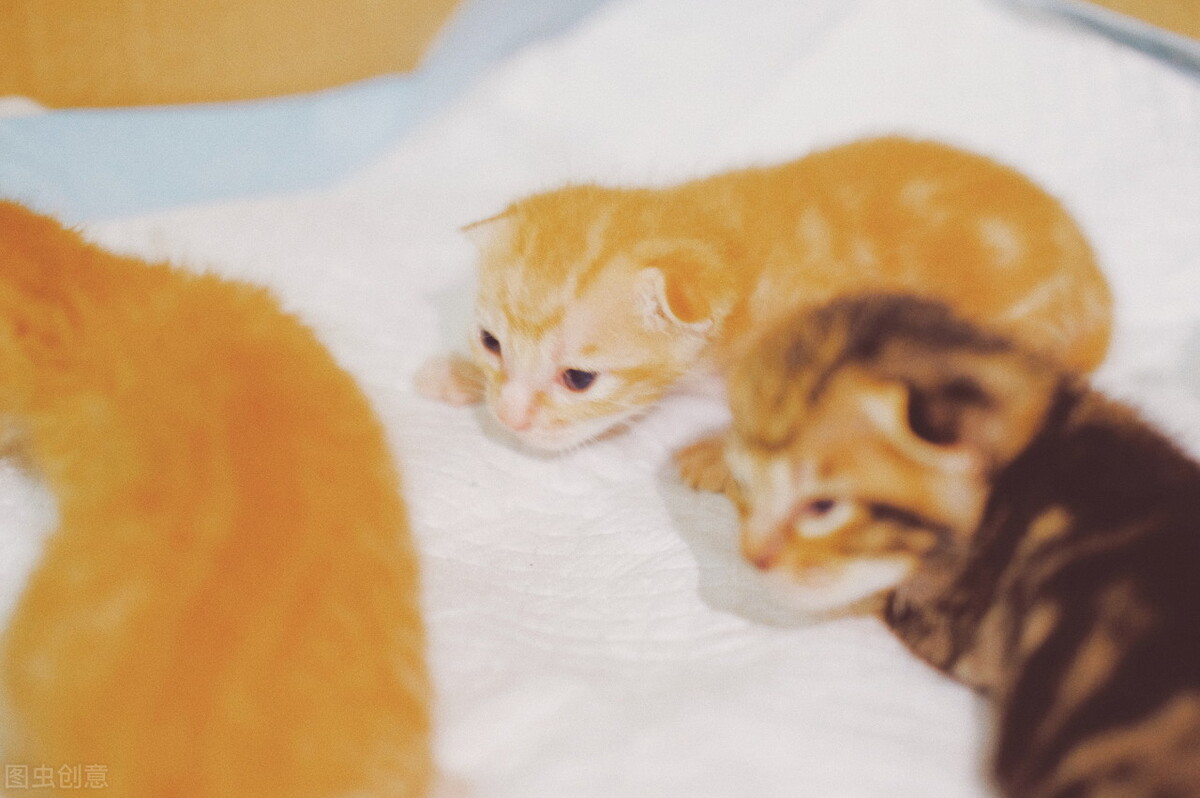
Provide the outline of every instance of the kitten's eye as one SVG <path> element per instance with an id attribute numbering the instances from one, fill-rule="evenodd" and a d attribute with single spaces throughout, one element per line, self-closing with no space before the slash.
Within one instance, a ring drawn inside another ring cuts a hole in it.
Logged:
<path id="1" fill-rule="evenodd" d="M 485 349 L 497 355 L 501 355 L 501 345 L 497 338 L 486 329 L 480 329 L 480 340 Z"/>
<path id="2" fill-rule="evenodd" d="M 808 501 L 801 508 L 795 524 L 795 530 L 802 538 L 820 538 L 835 534 L 847 526 L 856 516 L 856 505 L 850 501 L 823 497 Z"/>
<path id="3" fill-rule="evenodd" d="M 802 510 L 803 515 L 809 517 L 819 517 L 828 514 L 836 505 L 836 500 L 828 498 L 822 498 L 813 500 L 807 503 Z"/>
<path id="4" fill-rule="evenodd" d="M 575 369 L 567 369 L 562 372 L 561 377 L 562 383 L 570 390 L 577 392 L 582 392 L 588 389 L 593 383 L 597 375 L 595 372 L 586 371 Z"/>

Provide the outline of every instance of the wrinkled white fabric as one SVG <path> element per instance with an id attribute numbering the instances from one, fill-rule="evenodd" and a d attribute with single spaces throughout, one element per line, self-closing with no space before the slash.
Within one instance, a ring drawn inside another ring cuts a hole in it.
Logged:
<path id="1" fill-rule="evenodd" d="M 625 434 L 558 458 L 530 456 L 512 448 L 480 412 L 440 406 L 415 396 L 410 377 L 424 359 L 466 340 L 472 297 L 473 252 L 456 228 L 497 211 L 516 196 L 573 180 L 652 184 L 796 156 L 816 147 L 882 131 L 934 137 L 984 152 L 1021 169 L 1067 203 L 1091 239 L 1117 293 L 1118 333 L 1100 383 L 1139 404 L 1194 450 L 1200 449 L 1200 82 L 1088 31 L 989 0 L 757 0 L 616 0 L 568 35 L 527 48 L 387 155 L 333 190 L 203 207 L 91 225 L 88 234 L 120 248 L 266 284 L 310 324 L 366 389 L 395 442 L 423 566 L 425 603 L 437 689 L 437 755 L 448 774 L 484 798 L 881 796 L 983 796 L 988 714 L 975 696 L 913 659 L 876 620 L 852 619 L 805 626 L 780 608 L 736 554 L 734 515 L 725 500 L 684 490 L 667 463 L 670 451 L 724 420 L 724 409 L 703 399 L 675 399 Z M 0 545 L 10 603 L 54 512 L 36 482 L 8 467 L 0 472 Z"/>

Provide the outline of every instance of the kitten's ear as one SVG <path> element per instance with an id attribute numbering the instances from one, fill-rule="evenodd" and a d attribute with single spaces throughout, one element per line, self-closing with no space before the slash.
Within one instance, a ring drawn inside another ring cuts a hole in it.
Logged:
<path id="1" fill-rule="evenodd" d="M 724 319 L 733 305 L 733 288 L 727 271 L 713 254 L 700 248 L 682 247 L 655 256 L 642 258 L 647 265 L 637 275 L 637 291 L 647 320 L 651 325 L 660 326 L 664 323 L 703 333 Z"/>
<path id="2" fill-rule="evenodd" d="M 690 297 L 678 291 L 673 291 L 663 271 L 653 266 L 641 270 L 637 275 L 636 293 L 640 301 L 644 317 L 651 326 L 661 327 L 665 324 L 688 328 L 696 332 L 705 332 L 711 325 L 711 320 L 705 317 Z"/>
<path id="3" fill-rule="evenodd" d="M 516 224 L 510 212 L 506 211 L 498 215 L 469 224 L 461 228 L 464 235 L 477 247 L 480 252 L 485 252 L 504 245 L 511 241 L 515 231 Z"/>
<path id="4" fill-rule="evenodd" d="M 928 353 L 892 351 L 888 359 L 897 364 L 889 376 L 903 385 L 902 401 L 894 408 L 892 426 L 901 438 L 906 438 L 910 452 L 932 448 L 966 453 L 989 468 L 1003 466 L 1019 454 L 1038 433 L 1063 379 L 1049 366 L 1018 351 L 940 355 L 936 361 L 929 360 Z"/>

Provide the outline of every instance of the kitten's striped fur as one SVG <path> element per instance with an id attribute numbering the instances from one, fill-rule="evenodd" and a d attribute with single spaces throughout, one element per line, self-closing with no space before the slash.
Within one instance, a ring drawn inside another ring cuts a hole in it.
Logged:
<path id="1" fill-rule="evenodd" d="M 1024 798 L 1103 796 L 1136 798 L 1200 796 L 1200 466 L 1128 409 L 1099 395 L 1046 358 L 959 320 L 940 305 L 903 297 L 876 295 L 839 301 L 781 324 L 762 340 L 730 378 L 735 430 L 729 447 L 746 556 L 805 606 L 829 612 L 882 596 L 885 621 L 923 659 L 990 696 L 998 719 L 993 775 L 1004 794 Z"/>
<path id="2" fill-rule="evenodd" d="M 481 250 L 479 289 L 470 363 L 458 358 L 434 360 L 417 378 L 423 393 L 461 404 L 485 397 L 495 416 L 528 445 L 559 450 L 588 440 L 649 408 L 669 390 L 723 376 L 755 332 L 792 309 L 858 290 L 899 290 L 944 299 L 969 318 L 988 322 L 1085 371 L 1101 362 L 1109 341 L 1111 314 L 1109 290 L 1079 229 L 1057 201 L 1019 174 L 984 157 L 936 143 L 894 137 L 858 141 L 773 167 L 738 170 L 664 189 L 621 189 L 578 184 L 523 199 L 499 215 L 467 228 Z M 714 449 L 701 445 L 684 469 L 697 485 L 716 486 L 704 473 Z M 595 375 L 583 389 L 572 378 L 580 373 Z"/>

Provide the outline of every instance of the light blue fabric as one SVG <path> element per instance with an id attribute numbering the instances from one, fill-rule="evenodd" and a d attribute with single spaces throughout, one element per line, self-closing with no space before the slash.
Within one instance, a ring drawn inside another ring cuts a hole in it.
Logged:
<path id="1" fill-rule="evenodd" d="M 93 220 L 135 214 L 195 203 L 297 190 L 325 185 L 381 154 L 418 121 L 459 94 L 488 67 L 529 42 L 563 31 L 607 0 L 465 0 L 415 73 L 384 77 L 318 93 L 254 102 L 100 110 L 65 110 L 0 120 L 0 195 L 19 200 L 69 221 Z"/>
<path id="2" fill-rule="evenodd" d="M 1200 41 L 1158 27 L 1134 17 L 1112 11 L 1102 6 L 1080 0 L 1009 0 L 1016 5 L 1028 7 L 1063 16 L 1123 43 L 1141 50 L 1187 73 L 1200 75 Z"/>

